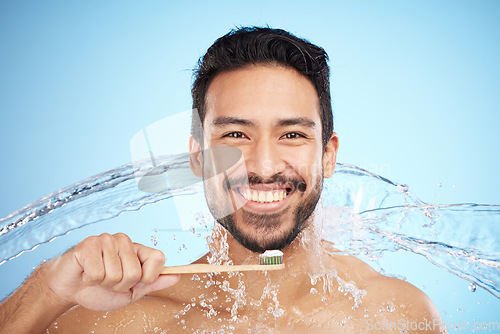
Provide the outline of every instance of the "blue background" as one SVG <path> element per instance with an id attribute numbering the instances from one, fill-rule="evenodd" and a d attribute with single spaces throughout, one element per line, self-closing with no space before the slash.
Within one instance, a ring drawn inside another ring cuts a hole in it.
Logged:
<path id="1" fill-rule="evenodd" d="M 287 29 L 324 47 L 331 57 L 335 128 L 340 137 L 339 161 L 356 164 L 401 183 L 407 183 L 414 193 L 426 201 L 445 203 L 470 202 L 500 204 L 498 168 L 500 81 L 500 1 L 465 1 L 268 1 L 237 2 L 101 1 L 6 1 L 0 2 L 0 173 L 2 177 L 0 213 L 2 217 L 52 192 L 92 175 L 130 162 L 129 143 L 131 136 L 144 127 L 171 114 L 190 109 L 191 70 L 197 60 L 215 39 L 238 25 L 266 25 Z"/>
<path id="2" fill-rule="evenodd" d="M 500 204 L 500 180 L 497 176 L 500 138 L 497 128 L 500 123 L 500 0 L 467 1 L 251 1 L 238 3 L 234 1 L 139 1 L 11 1 L 5 0 L 0 3 L 0 176 L 0 218 L 52 192 L 93 175 L 130 162 L 129 142 L 133 135 L 142 128 L 169 115 L 190 109 L 191 68 L 214 40 L 238 25 L 266 25 L 283 28 L 325 48 L 331 59 L 335 129 L 341 138 L 338 161 L 355 164 L 400 183 L 408 183 L 411 191 L 423 200 L 434 203 L 454 203 L 467 202 Z"/>

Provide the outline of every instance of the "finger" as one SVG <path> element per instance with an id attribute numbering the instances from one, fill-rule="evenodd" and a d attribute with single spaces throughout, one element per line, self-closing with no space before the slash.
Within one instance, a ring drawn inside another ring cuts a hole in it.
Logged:
<path id="1" fill-rule="evenodd" d="M 144 284 L 141 282 L 137 283 L 132 290 L 132 300 L 135 301 L 141 298 L 148 293 L 153 291 L 165 289 L 170 287 L 179 282 L 180 278 L 180 274 L 170 274 L 166 275 L 161 275 L 153 282 L 149 284 Z"/>
<path id="2" fill-rule="evenodd" d="M 150 291 L 153 291 L 165 289 L 179 282 L 181 275 L 179 274 L 169 274 L 167 275 L 160 275 L 157 280 L 152 283 L 149 285 Z"/>
<path id="3" fill-rule="evenodd" d="M 103 261 L 105 268 L 105 275 L 101 285 L 105 287 L 111 288 L 115 286 L 122 281 L 123 274 L 122 263 L 118 253 L 117 245 L 115 243 L 113 236 L 109 236 L 109 239 L 107 236 L 103 238 L 103 247 L 102 255 Z"/>
<path id="4" fill-rule="evenodd" d="M 141 280 L 142 272 L 141 263 L 135 251 L 133 244 L 128 236 L 122 234 L 116 236 L 118 240 L 118 256 L 120 257 L 123 275 L 121 281 L 114 286 L 113 290 L 117 291 L 124 292 L 128 291 Z"/>
<path id="5" fill-rule="evenodd" d="M 140 282 L 144 284 L 148 284 L 152 283 L 157 280 L 164 266 L 165 262 L 165 255 L 159 250 L 147 247 L 140 244 L 134 244 L 137 256 L 142 264 L 142 276 Z"/>
<path id="6" fill-rule="evenodd" d="M 102 249 L 98 237 L 90 237 L 74 248 L 74 257 L 82 269 L 82 281 L 88 284 L 97 284 L 101 283 L 105 275 L 105 269 L 102 256 Z"/>

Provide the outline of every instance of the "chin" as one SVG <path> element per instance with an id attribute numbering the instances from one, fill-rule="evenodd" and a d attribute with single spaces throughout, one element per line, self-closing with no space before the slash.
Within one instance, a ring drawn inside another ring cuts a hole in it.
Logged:
<path id="1" fill-rule="evenodd" d="M 253 252 L 262 253 L 267 250 L 271 250 L 275 249 L 282 250 L 292 243 L 302 229 L 303 222 L 299 223 L 292 218 L 285 219 L 279 215 L 273 219 L 264 221 L 260 220 L 245 220 L 246 223 L 236 222 L 232 215 L 223 218 L 218 221 L 241 245 Z M 295 223 L 285 227 L 279 220 L 293 222 Z"/>

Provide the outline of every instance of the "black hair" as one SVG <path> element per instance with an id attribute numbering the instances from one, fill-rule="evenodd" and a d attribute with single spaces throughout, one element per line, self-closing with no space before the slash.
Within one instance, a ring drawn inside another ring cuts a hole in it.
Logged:
<path id="1" fill-rule="evenodd" d="M 210 84 L 217 75 L 225 71 L 239 69 L 249 65 L 279 65 L 292 68 L 311 81 L 318 95 L 320 103 L 320 115 L 322 123 L 322 136 L 323 148 L 325 148 L 333 131 L 333 118 L 330 94 L 328 56 L 323 49 L 303 39 L 299 38 L 284 30 L 265 27 L 242 27 L 233 30 L 216 40 L 203 57 L 200 58 L 194 72 L 194 81 L 192 87 L 193 113 L 197 112 L 200 116 L 193 115 L 192 132 L 193 137 L 203 146 L 202 127 L 206 112 L 206 94 Z M 198 119 L 202 124 L 197 124 Z"/>

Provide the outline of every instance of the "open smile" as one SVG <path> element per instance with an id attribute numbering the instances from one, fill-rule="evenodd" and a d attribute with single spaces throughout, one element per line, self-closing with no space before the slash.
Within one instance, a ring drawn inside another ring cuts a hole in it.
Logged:
<path id="1" fill-rule="evenodd" d="M 268 190 L 260 190 L 248 188 L 242 192 L 240 187 L 239 192 L 247 201 L 251 201 L 259 203 L 266 203 L 277 202 L 281 201 L 289 195 L 291 191 L 290 189 Z"/>
<path id="2" fill-rule="evenodd" d="M 291 195 L 295 192 L 295 188 L 291 185 L 267 184 L 258 184 L 254 185 L 233 188 L 235 194 L 240 195 L 245 202 L 245 207 L 253 211 L 257 211 L 272 212 L 281 209 L 285 204 Z"/>

